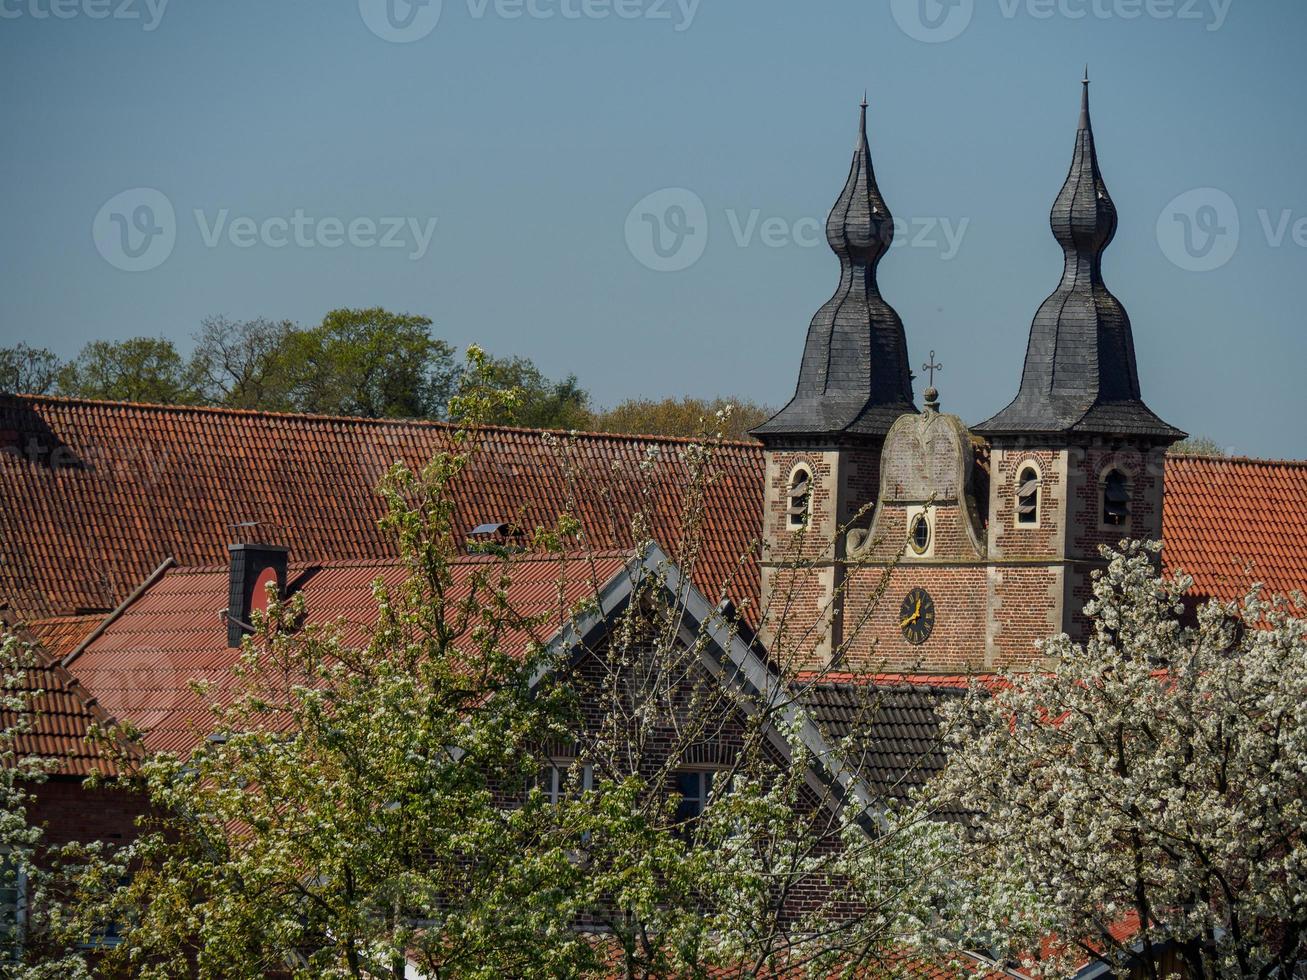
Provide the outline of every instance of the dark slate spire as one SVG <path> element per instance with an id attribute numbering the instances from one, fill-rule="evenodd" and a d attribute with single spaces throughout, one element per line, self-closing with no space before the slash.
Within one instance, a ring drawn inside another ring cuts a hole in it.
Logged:
<path id="1" fill-rule="evenodd" d="M 915 412 L 903 324 L 897 312 L 881 297 L 876 277 L 877 266 L 893 241 L 893 219 L 876 183 L 867 136 L 867 101 L 863 98 L 858 138 L 848 180 L 827 221 L 827 240 L 841 263 L 841 279 L 835 295 L 816 313 L 808 332 L 795 396 L 777 415 L 753 431 L 764 442 L 796 436 L 829 438 L 883 436 L 902 413 Z"/>
<path id="2" fill-rule="evenodd" d="M 1106 287 L 1102 275 L 1102 255 L 1116 233 L 1119 219 L 1099 169 L 1089 111 L 1089 80 L 1086 68 L 1079 125 L 1070 173 L 1051 211 L 1051 228 L 1065 255 L 1065 271 L 1057 290 L 1042 304 L 1033 321 L 1020 389 L 1016 399 L 1004 410 L 975 429 L 985 435 L 1053 433 L 1077 433 L 1142 436 L 1168 442 L 1185 435 L 1160 419 L 1142 402 L 1130 321 L 1125 309 Z"/>

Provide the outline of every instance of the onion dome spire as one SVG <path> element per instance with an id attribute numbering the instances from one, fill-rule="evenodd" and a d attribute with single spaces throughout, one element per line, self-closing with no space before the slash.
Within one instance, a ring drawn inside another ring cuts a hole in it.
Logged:
<path id="1" fill-rule="evenodd" d="M 1075 148 L 1069 175 L 1050 212 L 1052 232 L 1065 253 L 1064 275 L 1058 287 L 1037 311 L 1032 325 L 1020 390 L 1015 400 L 1000 413 L 975 428 L 984 435 L 1080 432 L 1107 435 L 1137 435 L 1170 443 L 1185 434 L 1159 419 L 1142 401 L 1130 318 L 1122 305 L 1103 283 L 1102 256 L 1116 234 L 1119 218 L 1099 168 L 1089 108 L 1089 79 L 1086 67 Z"/>
<path id="2" fill-rule="evenodd" d="M 841 265 L 840 283 L 833 297 L 817 312 L 809 327 L 795 396 L 778 414 L 752 432 L 765 442 L 793 437 L 825 437 L 839 442 L 847 438 L 884 436 L 899 416 L 915 411 L 903 324 L 897 312 L 881 297 L 877 281 L 877 266 L 893 242 L 893 218 L 876 183 L 867 134 L 867 100 L 861 102 L 859 132 L 848 180 L 826 223 L 827 238 Z"/>

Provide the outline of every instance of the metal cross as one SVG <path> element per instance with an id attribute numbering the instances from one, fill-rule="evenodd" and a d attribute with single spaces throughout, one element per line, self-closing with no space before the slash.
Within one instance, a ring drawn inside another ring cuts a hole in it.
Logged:
<path id="1" fill-rule="evenodd" d="M 922 370 L 929 372 L 929 385 L 934 388 L 934 375 L 936 371 L 942 371 L 943 364 L 935 362 L 936 352 L 931 349 L 928 362 L 922 366 Z"/>

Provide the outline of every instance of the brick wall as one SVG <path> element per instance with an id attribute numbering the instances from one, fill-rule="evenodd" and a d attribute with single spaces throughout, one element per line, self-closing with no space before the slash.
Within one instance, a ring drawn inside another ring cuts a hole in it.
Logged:
<path id="1" fill-rule="evenodd" d="M 844 530 L 851 526 L 868 527 L 879 487 L 880 447 L 825 450 L 769 449 L 766 453 L 766 489 L 764 507 L 762 578 L 762 614 L 760 635 L 777 657 L 789 663 L 793 658 L 824 665 L 841 642 L 842 608 L 837 599 L 843 592 Z M 811 475 L 809 518 L 804 530 L 797 530 L 790 524 L 790 482 L 796 466 L 805 466 Z"/>
<path id="2" fill-rule="evenodd" d="M 56 777 L 35 788 L 35 799 L 30 815 L 31 821 L 46 826 L 46 841 L 53 845 L 82 841 L 128 842 L 136 836 L 136 820 L 144 811 L 142 796 L 134 793 L 107 788 L 87 789 L 78 778 Z"/>

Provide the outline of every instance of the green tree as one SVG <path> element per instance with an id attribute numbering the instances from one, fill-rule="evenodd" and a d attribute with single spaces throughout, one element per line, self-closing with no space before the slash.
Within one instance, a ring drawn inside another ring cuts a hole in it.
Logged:
<path id="1" fill-rule="evenodd" d="M 317 328 L 290 331 L 278 360 L 284 361 L 289 379 L 289 400 L 295 411 L 374 418 L 441 418 L 456 387 L 458 374 L 450 345 L 431 336 L 429 318 L 373 309 L 340 309 L 329 312 Z"/>
<path id="2" fill-rule="evenodd" d="M 8 393 L 47 394 L 55 389 L 63 365 L 58 357 L 48 349 L 31 347 L 23 342 L 12 347 L 0 348 L 0 391 Z"/>
<path id="3" fill-rule="evenodd" d="M 728 439 L 750 440 L 749 431 L 770 417 L 772 409 L 746 399 L 717 398 L 708 400 L 687 397 L 657 400 L 633 399 L 621 402 L 616 407 L 593 413 L 592 426 L 597 431 L 623 433 L 663 435 L 693 438 L 716 428 L 722 418 L 729 420 L 724 434 Z"/>
<path id="4" fill-rule="evenodd" d="M 31 821 L 29 814 L 39 788 L 58 767 L 55 761 L 34 755 L 31 748 L 39 741 L 32 735 L 38 716 L 37 704 L 44 692 L 31 682 L 43 676 L 43 660 L 34 645 L 24 637 L 7 633 L 0 641 L 0 856 L 0 965 L 0 975 L 29 978 L 48 977 L 90 978 L 90 971 L 78 943 L 68 942 L 59 930 L 68 897 L 67 883 L 51 865 L 59 863 L 58 849 L 48 848 L 43 829 Z M 96 860 L 107 867 L 99 847 Z"/>
<path id="5" fill-rule="evenodd" d="M 86 862 L 66 936 L 85 935 L 106 918 L 120 924 L 122 943 L 103 953 L 105 967 L 148 977 L 256 977 L 279 971 L 303 977 L 403 977 L 406 961 L 430 977 L 657 977 L 815 972 L 892 960 L 912 924 L 930 918 L 941 890 L 933 828 L 915 810 L 902 817 L 853 791 L 868 757 L 860 730 L 816 756 L 798 736 L 806 729 L 802 692 L 821 679 L 799 640 L 773 643 L 766 665 L 737 686 L 719 656 L 754 647 L 740 619 L 721 608 L 705 615 L 666 565 L 642 573 L 604 631 L 575 630 L 576 641 L 551 652 L 540 643 L 565 619 L 577 626 L 604 602 L 587 561 L 570 562 L 587 585 L 578 608 L 563 608 L 563 575 L 548 625 L 515 609 L 511 584 L 520 562 L 580 551 L 585 530 L 567 516 L 528 538 L 534 555 L 504 549 L 494 557 L 460 565 L 454 517 L 457 482 L 477 453 L 476 427 L 517 400 L 495 386 L 491 362 L 476 349 L 451 413 L 466 424 L 420 474 L 394 469 L 380 488 L 407 578 L 393 588 L 375 584 L 376 625 L 313 624 L 301 599 L 272 603 L 244 645 L 233 688 L 195 690 L 213 704 L 213 735 L 186 759 L 161 754 L 136 771 L 159 820 L 115 862 Z M 683 449 L 687 471 L 678 562 L 693 577 L 721 434 Z M 632 516 L 633 556 L 648 557 L 648 513 Z M 687 790 L 686 773 L 703 773 L 705 751 L 719 749 L 712 780 Z M 847 761 L 830 785 L 811 774 L 837 752 Z M 782 595 L 775 616 L 792 606 Z"/>
<path id="6" fill-rule="evenodd" d="M 291 321 L 272 321 L 261 318 L 247 321 L 235 321 L 219 316 L 205 319 L 198 334 L 192 362 L 196 373 L 203 381 L 205 402 L 232 408 L 293 411 L 292 393 L 294 373 L 289 355 L 293 337 L 300 331 Z"/>
<path id="7" fill-rule="evenodd" d="M 1173 445 L 1169 451 L 1173 454 L 1212 457 L 1225 457 L 1229 455 L 1225 448 L 1213 438 L 1204 436 L 1193 436 Z"/>
<path id="8" fill-rule="evenodd" d="M 486 366 L 488 382 L 496 388 L 513 392 L 515 397 L 486 421 L 490 423 L 536 428 L 581 429 L 588 427 L 590 416 L 587 408 L 590 395 L 580 387 L 575 374 L 558 381 L 549 380 L 529 358 L 515 356 L 489 360 Z"/>
<path id="9" fill-rule="evenodd" d="M 61 369 L 58 384 L 61 393 L 74 397 L 165 404 L 195 404 L 204 400 L 200 381 L 190 364 L 180 355 L 171 341 L 161 338 L 139 337 L 119 342 L 96 341 L 86 344 L 75 360 Z"/>

